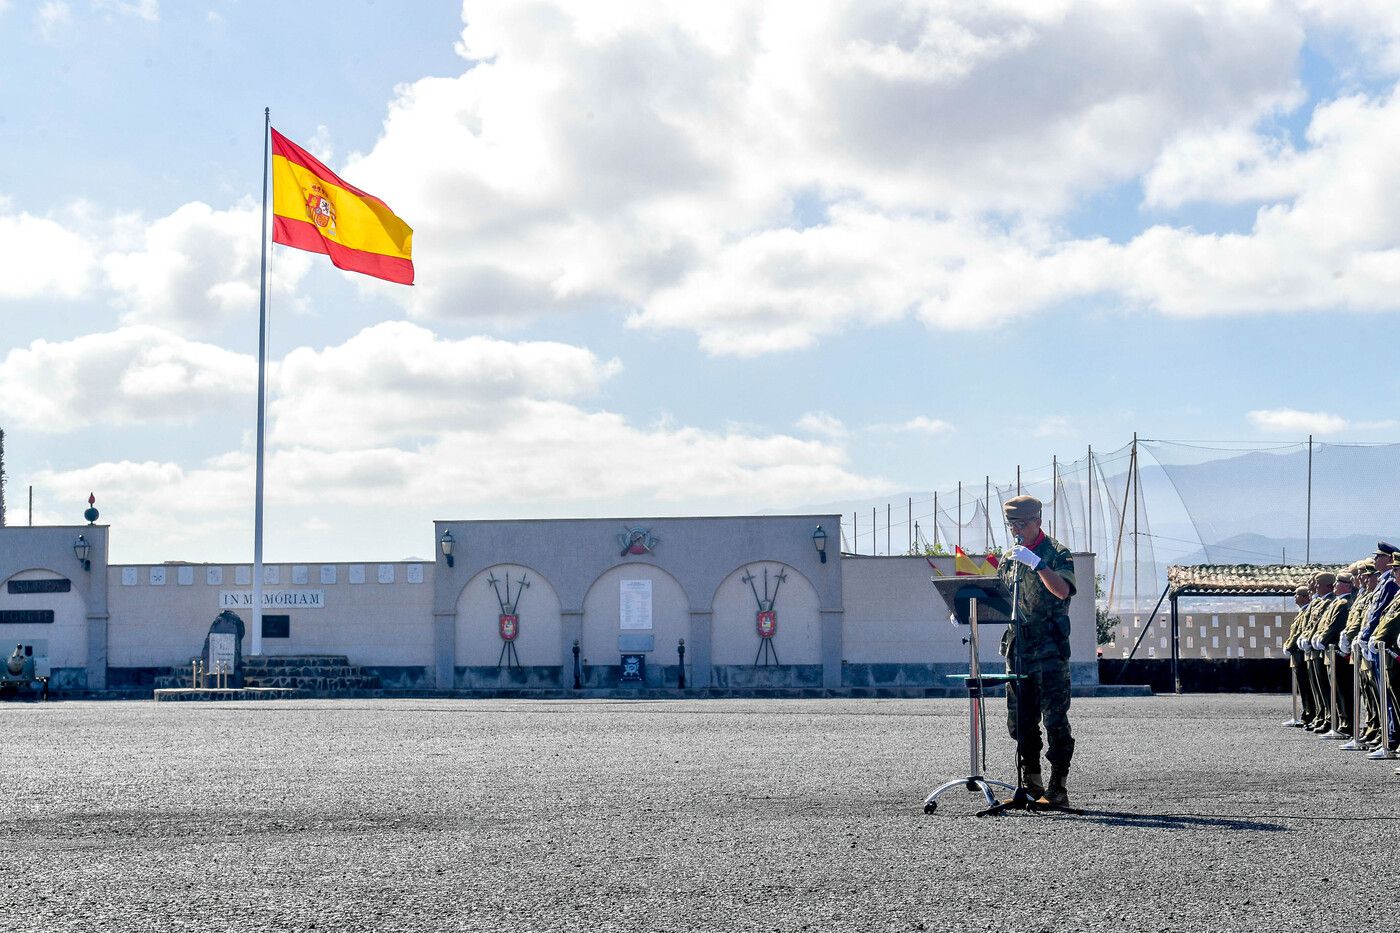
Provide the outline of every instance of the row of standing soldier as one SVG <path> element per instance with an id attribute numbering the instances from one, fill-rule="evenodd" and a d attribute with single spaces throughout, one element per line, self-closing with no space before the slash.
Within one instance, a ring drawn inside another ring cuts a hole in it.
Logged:
<path id="1" fill-rule="evenodd" d="M 1398 548 L 1380 541 L 1373 556 L 1356 562 L 1338 573 L 1318 572 L 1306 587 L 1298 587 L 1295 597 L 1299 610 L 1284 646 L 1289 655 L 1302 716 L 1294 723 L 1326 737 L 1351 739 L 1347 747 L 1375 752 L 1375 757 L 1390 757 L 1400 736 L 1396 716 L 1396 691 L 1400 686 L 1400 671 L 1397 667 L 1397 641 L 1400 637 L 1400 602 L 1394 564 Z M 1354 681 L 1359 675 L 1362 710 L 1353 709 Z M 1382 710 L 1388 713 L 1388 723 L 1382 724 Z M 1387 702 L 1382 702 L 1382 690 L 1388 688 Z"/>

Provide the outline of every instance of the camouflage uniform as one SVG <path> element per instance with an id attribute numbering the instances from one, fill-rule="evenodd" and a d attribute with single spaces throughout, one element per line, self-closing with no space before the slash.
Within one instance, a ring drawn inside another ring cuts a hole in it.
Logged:
<path id="1" fill-rule="evenodd" d="M 1313 722 L 1317 715 L 1308 667 L 1305 655 L 1299 644 L 1301 634 L 1309 625 L 1310 612 L 1316 601 L 1311 599 L 1308 603 L 1301 607 L 1290 628 L 1290 632 L 1283 646 L 1290 656 L 1290 662 L 1295 671 L 1301 705 L 1302 721 L 1306 724 Z"/>
<path id="2" fill-rule="evenodd" d="M 1008 732 L 1018 743 L 1023 768 L 1029 774 L 1039 774 L 1042 745 L 1040 723 L 1045 722 L 1046 757 L 1056 773 L 1067 774 L 1075 745 L 1067 717 L 1071 699 L 1069 598 L 1059 599 L 1046 587 L 1037 573 L 1008 558 L 998 566 L 998 577 L 1011 590 L 1019 575 L 1017 626 L 1009 626 L 1002 640 L 1001 651 L 1006 658 L 1006 672 L 1026 675 L 1026 679 L 1008 683 Z M 1074 567 L 1070 551 L 1044 533 L 1031 549 L 1042 561 L 1040 569 L 1050 569 L 1069 583 L 1071 598 L 1076 591 Z"/>

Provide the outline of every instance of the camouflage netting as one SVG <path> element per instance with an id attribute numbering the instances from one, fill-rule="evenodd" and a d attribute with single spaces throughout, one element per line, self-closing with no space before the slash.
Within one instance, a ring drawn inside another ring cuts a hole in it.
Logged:
<path id="1" fill-rule="evenodd" d="M 1314 574 L 1324 571 L 1336 574 L 1346 569 L 1347 565 L 1258 565 L 1241 564 L 1237 565 L 1172 565 L 1167 569 L 1168 584 L 1173 594 L 1188 593 L 1195 595 L 1292 595 L 1298 586 L 1306 586 Z"/>

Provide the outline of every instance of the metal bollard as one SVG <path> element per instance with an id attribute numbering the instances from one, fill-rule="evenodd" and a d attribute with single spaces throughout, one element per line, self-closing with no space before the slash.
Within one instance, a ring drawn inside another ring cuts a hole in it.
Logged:
<path id="1" fill-rule="evenodd" d="M 1301 727 L 1305 724 L 1299 719 L 1299 695 L 1297 662 L 1295 657 L 1290 652 L 1289 659 L 1291 686 L 1292 712 L 1292 718 L 1284 722 L 1283 726 Z"/>
<path id="2" fill-rule="evenodd" d="M 678 644 L 679 669 L 678 688 L 683 691 L 686 687 L 685 666 L 685 643 L 682 637 Z"/>
<path id="3" fill-rule="evenodd" d="M 1380 721 L 1381 747 L 1368 755 L 1368 759 L 1381 760 L 1396 758 L 1396 753 L 1390 750 L 1390 705 L 1387 649 L 1383 644 L 1377 654 L 1379 665 Z"/>
<path id="4" fill-rule="evenodd" d="M 191 687 L 197 689 L 199 686 L 199 659 L 196 658 L 191 660 Z"/>
<path id="5" fill-rule="evenodd" d="M 1347 738 L 1339 729 L 1340 720 L 1338 706 L 1337 670 L 1336 655 L 1334 650 L 1329 646 L 1324 645 L 1324 664 L 1329 676 L 1329 683 L 1331 722 L 1329 731 L 1323 734 L 1322 738 L 1337 740 Z"/>
<path id="6" fill-rule="evenodd" d="M 581 681 L 580 656 L 580 645 L 578 640 L 574 640 L 572 648 L 572 652 L 574 661 L 574 680 L 573 689 L 577 690 L 582 689 Z"/>
<path id="7" fill-rule="evenodd" d="M 1350 657 L 1353 675 L 1352 720 L 1351 724 L 1352 734 L 1351 740 L 1339 747 L 1343 750 L 1353 751 L 1361 750 L 1360 740 L 1363 717 L 1362 712 L 1362 700 L 1361 681 L 1362 677 L 1360 649 L 1358 643 L 1352 642 Z"/>

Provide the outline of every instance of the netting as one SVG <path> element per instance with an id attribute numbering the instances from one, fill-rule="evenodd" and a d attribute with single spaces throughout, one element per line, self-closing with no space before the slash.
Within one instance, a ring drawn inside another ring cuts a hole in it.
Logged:
<path id="1" fill-rule="evenodd" d="M 1148 613 L 1165 588 L 1169 564 L 1269 564 L 1344 563 L 1369 555 L 1378 539 L 1400 540 L 1400 444 L 1294 443 L 1257 444 L 1140 440 L 1111 451 L 1017 471 L 1019 476 L 982 479 L 904 503 L 856 515 L 846 547 L 869 554 L 962 548 L 973 555 L 1009 546 L 1001 516 L 1004 500 L 1021 492 L 1041 499 L 1046 531 L 1073 550 L 1095 552 L 1101 587 L 1100 606 L 1115 614 Z M 1238 609 L 1288 612 L 1292 605 L 1279 600 Z"/>

